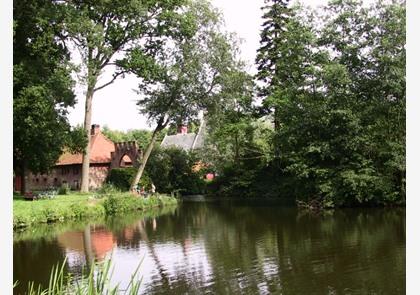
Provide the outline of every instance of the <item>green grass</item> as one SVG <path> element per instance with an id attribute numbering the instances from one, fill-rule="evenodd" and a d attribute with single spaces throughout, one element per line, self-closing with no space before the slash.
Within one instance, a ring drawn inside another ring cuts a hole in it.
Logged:
<path id="1" fill-rule="evenodd" d="M 86 218 L 91 218 L 115 214 L 137 210 L 146 210 L 151 208 L 177 204 L 177 199 L 164 195 L 157 195 L 146 198 L 142 198 L 134 196 L 128 193 L 115 193 L 99 196 L 95 196 L 92 194 L 88 194 L 72 193 L 74 194 L 58 196 L 54 199 L 50 199 L 31 201 L 25 201 L 21 196 L 14 195 L 13 206 L 13 228 L 16 229 L 37 224 L 49 223 Z"/>
<path id="2" fill-rule="evenodd" d="M 75 283 L 72 284 L 71 275 L 64 272 L 65 261 L 60 265 L 53 267 L 51 271 L 48 287 L 44 289 L 41 285 L 36 287 L 33 282 L 29 283 L 25 294 L 30 295 L 61 295 L 65 294 L 92 295 L 101 295 L 105 294 L 110 295 L 124 294 L 133 295 L 138 294 L 141 282 L 141 280 L 138 275 L 141 262 L 141 260 L 137 268 L 131 276 L 129 283 L 125 290 L 121 290 L 119 284 L 112 287 L 110 283 L 113 271 L 111 264 L 111 258 L 102 262 L 93 262 L 92 266 L 87 273 L 85 268 L 82 273 L 82 278 Z M 14 287 L 18 285 L 19 281 L 15 281 Z"/>

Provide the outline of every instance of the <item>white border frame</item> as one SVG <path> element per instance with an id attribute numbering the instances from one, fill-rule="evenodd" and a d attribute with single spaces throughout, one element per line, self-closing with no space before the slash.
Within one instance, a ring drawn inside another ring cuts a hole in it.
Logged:
<path id="1" fill-rule="evenodd" d="M 0 197 L 1 201 L 0 210 L 0 232 L 1 236 L 0 245 L 0 259 L 2 267 L 0 269 L 0 289 L 2 294 L 12 294 L 13 276 L 13 244 L 12 237 L 13 233 L 12 222 L 12 174 L 13 167 L 12 148 L 13 144 L 12 139 L 12 109 L 13 83 L 12 79 L 13 63 L 13 53 L 12 49 L 13 39 L 13 31 L 12 27 L 13 21 L 13 2 L 9 0 L 0 2 L 0 17 L 1 39 L 0 69 L 1 85 L 0 112 L 0 135 L 1 141 L 0 164 Z"/>
<path id="2" fill-rule="evenodd" d="M 420 165 L 420 131 L 420 101 L 418 97 L 420 93 L 420 81 L 417 75 L 420 70 L 420 47 L 418 31 L 420 27 L 419 15 L 420 7 L 420 0 L 407 0 L 407 159 L 407 215 L 406 223 L 407 229 L 406 258 L 407 294 L 419 294 L 420 288 L 418 269 L 420 265 L 420 230 L 415 226 L 419 224 L 420 208 L 420 190 L 417 184 L 419 180 L 418 169 Z M 12 109 L 13 85 L 12 77 L 13 67 L 12 58 L 13 54 L 12 43 L 13 4 L 12 0 L 8 0 L 0 2 L 0 19 L 1 35 L 0 74 L 2 85 L 2 94 L 0 100 L 0 130 L 1 146 L 0 161 L 1 165 L 0 174 L 0 196 L 1 200 L 0 211 L 0 232 L 1 236 L 0 247 L 0 289 L 2 294 L 11 294 L 13 282 L 13 254 L 12 250 L 13 244 L 12 237 L 13 233 L 12 226 L 12 174 L 13 170 L 12 153 L 13 140 L 12 123 Z"/>

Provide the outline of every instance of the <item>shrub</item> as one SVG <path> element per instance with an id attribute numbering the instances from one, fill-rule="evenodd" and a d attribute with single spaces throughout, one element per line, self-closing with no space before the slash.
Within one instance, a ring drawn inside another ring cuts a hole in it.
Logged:
<path id="1" fill-rule="evenodd" d="M 114 196 L 110 196 L 109 198 L 104 201 L 103 205 L 105 209 L 106 214 L 108 215 L 112 215 L 118 212 L 118 201 L 116 197 Z"/>
<path id="2" fill-rule="evenodd" d="M 162 206 L 167 205 L 175 205 L 178 201 L 175 199 L 170 197 L 156 194 L 157 195 L 146 198 L 138 197 L 131 195 L 121 195 L 123 196 L 116 195 L 112 195 L 105 199 L 103 205 L 106 215 L 112 215 L 124 212 L 139 210 L 147 208 Z"/>
<path id="3" fill-rule="evenodd" d="M 99 205 L 100 204 L 90 205 L 86 203 L 75 203 L 70 206 L 70 210 L 67 211 L 70 213 L 72 218 L 76 218 L 78 219 L 90 216 L 100 216 L 104 215 L 104 210 L 103 206 Z"/>
<path id="4" fill-rule="evenodd" d="M 106 214 L 108 215 L 112 215 L 118 213 L 135 210 L 139 210 L 143 209 L 144 205 L 144 201 L 145 199 L 137 197 L 131 196 L 117 196 L 114 195 L 110 196 L 105 200 L 103 205 L 105 209 Z"/>
<path id="5" fill-rule="evenodd" d="M 13 228 L 17 228 L 24 227 L 30 224 L 31 223 L 31 219 L 29 215 L 25 214 L 14 214 L 13 219 Z"/>
<path id="6" fill-rule="evenodd" d="M 70 193 L 70 188 L 68 184 L 66 183 L 65 183 L 59 188 L 58 193 L 60 195 L 66 195 Z"/>
<path id="7" fill-rule="evenodd" d="M 96 191 L 101 197 L 110 195 L 114 194 L 119 193 L 122 191 L 116 187 L 116 186 L 111 183 L 106 183 L 103 185 Z"/>
<path id="8" fill-rule="evenodd" d="M 128 168 L 115 168 L 111 170 L 108 176 L 107 181 L 109 184 L 122 191 L 128 191 L 138 169 L 131 167 Z M 150 189 L 151 185 L 150 179 L 146 173 L 144 173 L 140 181 L 139 185 L 146 189 Z"/>
<path id="9" fill-rule="evenodd" d="M 152 153 L 146 166 L 146 170 L 159 192 L 166 193 L 179 192 L 182 194 L 196 194 L 205 193 L 206 185 L 204 178 L 205 169 L 195 172 L 192 168 L 199 160 L 197 156 L 193 153 L 187 153 L 186 151 L 176 148 L 172 148 L 162 149 L 156 148 Z"/>

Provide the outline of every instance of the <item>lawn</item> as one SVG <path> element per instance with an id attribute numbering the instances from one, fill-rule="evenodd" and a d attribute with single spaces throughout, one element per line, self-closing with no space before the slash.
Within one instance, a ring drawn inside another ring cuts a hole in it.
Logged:
<path id="1" fill-rule="evenodd" d="M 131 211 L 140 210 L 146 210 L 150 208 L 176 204 L 177 200 L 175 198 L 164 195 L 156 195 L 145 198 L 134 196 L 128 193 L 117 193 L 102 195 L 74 193 L 67 195 L 59 195 L 52 199 L 44 199 L 33 201 L 24 200 L 22 196 L 14 195 L 13 206 L 13 229 L 30 226 L 36 224 L 58 222 L 62 221 L 109 215 Z"/>

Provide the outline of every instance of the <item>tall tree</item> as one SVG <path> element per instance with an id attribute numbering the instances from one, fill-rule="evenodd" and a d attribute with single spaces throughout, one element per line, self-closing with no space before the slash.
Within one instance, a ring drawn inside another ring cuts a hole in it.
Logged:
<path id="1" fill-rule="evenodd" d="M 123 66 L 142 78 L 139 92 L 142 96 L 138 103 L 141 113 L 147 115 L 150 121 L 156 124 L 151 140 L 144 155 L 137 174 L 132 184 L 132 188 L 137 184 L 141 177 L 157 136 L 159 132 L 171 123 L 177 124 L 197 118 L 200 110 L 206 109 L 219 102 L 221 98 L 218 94 L 221 87 L 221 78 L 224 72 L 233 67 L 233 56 L 229 39 L 219 31 L 219 16 L 207 1 L 192 1 L 181 17 L 178 33 L 172 35 L 165 45 L 151 55 L 145 55 L 137 49 L 132 50 L 130 57 Z M 145 70 L 144 64 L 148 64 L 149 68 Z"/>
<path id="2" fill-rule="evenodd" d="M 405 193 L 405 132 L 404 127 L 405 99 L 405 5 L 401 2 L 394 1 L 386 4 L 379 2 L 369 7 L 364 7 L 361 1 L 346 0 L 330 3 L 326 12 L 325 23 L 322 27 L 316 43 L 310 44 L 311 52 L 316 53 L 312 59 L 314 75 L 298 85 L 304 89 L 293 99 L 286 102 L 280 110 L 282 125 L 278 132 L 283 172 L 292 181 L 292 192 L 297 198 L 306 200 L 315 198 L 329 205 L 351 205 L 363 203 L 381 204 L 403 202 Z"/>
<path id="3" fill-rule="evenodd" d="M 256 61 L 258 72 L 256 77 L 260 84 L 258 91 L 260 96 L 263 100 L 263 106 L 267 112 L 275 111 L 273 117 L 275 130 L 278 130 L 280 126 L 278 111 L 282 100 L 287 100 L 291 94 L 290 91 L 293 89 L 291 84 L 296 83 L 295 79 L 298 78 L 298 74 L 293 68 L 293 63 L 291 57 L 295 52 L 291 51 L 292 43 L 289 39 L 289 33 L 287 29 L 292 15 L 292 11 L 288 6 L 290 0 L 265 0 L 266 5 L 262 9 L 264 13 L 263 16 L 264 21 L 260 35 L 260 47 L 257 51 Z M 279 156 L 279 151 L 276 144 L 275 151 L 275 155 Z"/>
<path id="4" fill-rule="evenodd" d="M 14 143 L 13 152 L 15 173 L 22 177 L 22 193 L 26 191 L 25 174 L 29 170 L 35 173 L 48 171 L 55 163 L 66 145 L 71 145 L 70 126 L 66 117 L 68 107 L 73 106 L 75 102 L 75 97 L 72 90 L 73 84 L 70 73 L 69 54 L 64 45 L 59 38 L 63 16 L 50 1 L 23 1 L 14 1 L 14 47 L 13 58 L 14 62 L 13 99 L 13 131 Z"/>
<path id="5" fill-rule="evenodd" d="M 171 33 L 175 11 L 185 1 L 181 0 L 153 1 L 129 0 L 131 1 L 119 0 L 115 1 L 99 0 L 89 1 L 68 0 L 57 2 L 66 15 L 64 32 L 66 32 L 64 37 L 79 51 L 84 74 L 81 81 L 86 85 L 86 94 L 84 128 L 89 141 L 83 155 L 81 191 L 86 193 L 89 189 L 90 139 L 89 133 L 92 114 L 92 101 L 95 93 L 113 83 L 119 76 L 123 76 L 127 72 L 121 68 L 115 66 L 125 55 L 126 50 L 135 44 L 138 50 L 148 52 L 153 51 L 155 46 L 159 47 L 162 41 L 160 37 Z M 112 78 L 98 85 L 102 74 L 106 67 L 114 67 Z"/>
<path id="6" fill-rule="evenodd" d="M 274 112 L 275 128 L 274 137 L 265 139 L 273 144 L 276 160 L 265 167 L 254 169 L 243 169 L 244 173 L 234 173 L 247 163 L 241 158 L 237 164 L 226 167 L 219 178 L 220 190 L 238 189 L 242 193 L 281 193 L 305 201 L 317 199 L 322 206 L 334 206 L 368 204 L 396 204 L 405 202 L 405 1 L 377 1 L 369 6 L 354 0 L 337 0 L 329 3 L 320 15 L 305 7 L 297 6 L 288 8 L 278 6 L 278 11 L 284 9 L 283 13 L 274 13 L 274 7 L 283 1 L 271 1 L 267 8 L 266 18 L 276 18 L 281 26 L 274 22 L 265 22 L 262 34 L 262 45 L 257 56 L 259 91 L 265 108 Z M 239 115 L 245 115 L 246 111 L 240 110 Z M 256 177 L 248 177 L 255 171 Z M 264 187 L 258 186 L 258 181 L 263 183 Z"/>
<path id="7" fill-rule="evenodd" d="M 405 79 L 405 65 L 406 61 L 405 44 L 405 1 L 376 1 L 368 7 L 363 7 L 361 1 L 341 0 L 330 6 L 328 22 L 323 35 L 323 44 L 330 47 L 336 53 L 333 57 L 334 61 L 346 66 L 351 83 L 348 88 L 354 96 L 353 108 L 359 119 L 361 129 L 365 139 L 364 146 L 360 152 L 363 156 L 363 160 L 356 165 L 355 172 L 348 177 L 342 177 L 349 183 L 356 182 L 359 188 L 363 185 L 363 180 L 368 179 L 368 187 L 371 191 L 360 194 L 358 199 L 369 200 L 373 198 L 380 202 L 405 201 L 405 100 L 406 96 Z M 350 193 L 355 194 L 351 189 Z"/>

